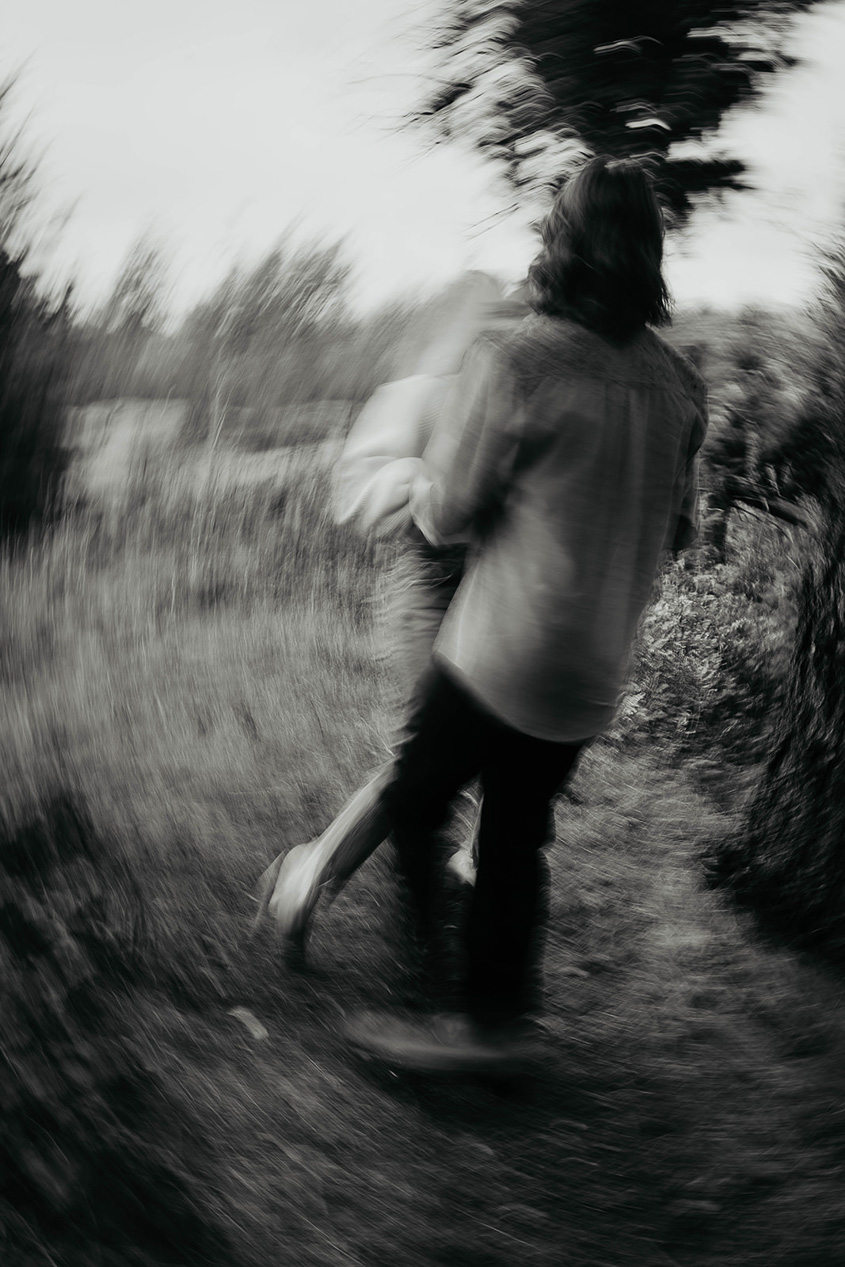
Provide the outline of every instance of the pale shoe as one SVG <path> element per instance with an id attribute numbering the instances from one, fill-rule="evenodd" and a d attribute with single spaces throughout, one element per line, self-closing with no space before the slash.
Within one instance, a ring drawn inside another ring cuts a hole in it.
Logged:
<path id="1" fill-rule="evenodd" d="M 476 883 L 477 869 L 470 847 L 462 847 L 452 854 L 447 863 L 447 870 L 453 874 L 463 883 L 472 886 Z"/>
<path id="2" fill-rule="evenodd" d="M 251 934 L 256 934 L 263 926 L 268 914 L 268 908 L 285 855 L 280 854 L 261 875 L 256 886 L 256 900 L 259 905 L 251 926 Z"/>
<path id="3" fill-rule="evenodd" d="M 275 859 L 260 877 L 256 887 L 257 911 L 250 930 L 254 934 L 270 920 L 280 936 L 293 942 L 302 942 L 323 883 L 320 873 L 324 861 L 319 839 L 295 847 Z"/>
<path id="4" fill-rule="evenodd" d="M 281 937 L 294 941 L 303 939 L 310 919 L 318 900 L 323 882 L 324 851 L 320 847 L 320 840 L 293 847 L 282 859 L 267 904 L 267 913 Z"/>

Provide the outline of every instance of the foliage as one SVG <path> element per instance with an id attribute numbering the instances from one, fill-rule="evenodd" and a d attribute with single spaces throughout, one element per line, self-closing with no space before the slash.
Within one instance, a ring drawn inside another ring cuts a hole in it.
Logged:
<path id="1" fill-rule="evenodd" d="M 841 529 L 834 539 L 824 539 L 817 556 L 806 569 L 800 596 L 800 613 L 786 689 L 776 721 L 768 760 L 740 831 L 732 834 L 714 851 L 713 880 L 726 884 L 737 898 L 757 912 L 763 925 L 800 945 L 813 946 L 831 958 L 845 962 L 845 939 L 842 934 L 842 913 L 845 902 L 845 766 L 843 762 L 843 686 L 845 675 L 845 534 Z"/>
<path id="2" fill-rule="evenodd" d="M 805 479 L 796 478 L 793 454 L 811 398 L 808 371 L 814 342 L 812 325 L 795 319 L 793 330 L 784 333 L 765 312 L 747 310 L 732 324 L 730 346 L 718 378 L 711 374 L 710 423 L 703 451 L 702 477 L 708 510 L 706 538 L 715 558 L 724 564 L 729 516 L 735 507 L 743 505 L 756 508 L 789 525 L 806 524 L 805 497 L 813 491 Z"/>
<path id="3" fill-rule="evenodd" d="M 70 375 L 68 390 L 69 401 L 72 405 L 83 406 L 96 401 L 119 399 L 165 400 L 178 396 L 183 372 L 184 355 L 173 335 L 163 330 L 143 330 L 132 336 L 108 330 L 96 319 L 81 320 L 77 317 L 68 332 Z"/>
<path id="4" fill-rule="evenodd" d="M 841 234 L 822 255 L 820 292 L 811 311 L 811 318 L 815 336 L 809 343 L 799 370 L 805 384 L 801 409 L 776 448 L 774 457 L 793 493 L 812 497 L 821 508 L 829 526 L 834 532 L 845 511 L 845 339 L 843 335 L 843 315 L 845 311 L 845 235 Z"/>
<path id="5" fill-rule="evenodd" d="M 298 403 L 322 378 L 320 361 L 329 356 L 346 311 L 346 288 L 350 268 L 341 257 L 341 245 L 296 247 L 282 242 L 248 272 L 234 272 L 189 317 L 185 327 L 186 369 L 190 375 L 188 397 L 192 400 L 195 428 L 206 430 L 219 426 L 223 410 L 231 406 L 254 405 L 259 426 L 267 426 L 272 414 L 284 404 Z"/>
<path id="6" fill-rule="evenodd" d="M 75 405 L 120 396 L 147 398 L 167 398 L 173 393 L 177 363 L 174 346 L 164 331 L 168 282 L 168 267 L 163 247 L 145 234 L 130 247 L 110 294 L 99 309 L 84 320 L 77 319 L 70 333 L 72 369 L 70 396 Z"/>
<path id="7" fill-rule="evenodd" d="M 354 410 L 382 383 L 418 371 L 422 352 L 441 338 L 451 306 L 451 287 L 424 300 L 393 300 L 368 315 L 355 315 L 349 303 L 350 268 L 343 256 L 341 244 L 294 246 L 283 242 L 248 272 L 231 274 L 205 303 L 190 314 L 178 339 L 184 351 L 181 392 L 191 401 L 195 433 L 204 435 L 227 431 L 227 414 L 241 411 L 243 437 L 252 448 L 331 438 L 314 430 L 313 419 L 301 426 L 296 419 L 307 417 L 302 405 L 313 405 L 317 416 L 329 419 L 320 402 L 345 401 Z"/>
<path id="8" fill-rule="evenodd" d="M 159 319 L 164 284 L 162 256 L 150 247 L 133 251 L 111 301 L 92 320 L 74 325 L 72 399 L 76 405 L 117 398 L 183 399 L 189 402 L 188 439 L 236 441 L 253 450 L 332 438 L 343 411 L 319 408 L 322 401 L 360 402 L 390 375 L 396 346 L 411 318 L 411 305 L 397 301 L 367 317 L 354 316 L 348 306 L 349 269 L 340 245 L 296 244 L 285 240 L 250 269 L 235 270 L 171 332 L 162 329 Z M 148 264 L 153 278 L 144 280 Z"/>
<path id="9" fill-rule="evenodd" d="M 678 759 L 700 758 L 737 767 L 755 767 L 766 755 L 778 701 L 786 686 L 790 642 L 796 621 L 796 592 L 805 545 L 803 533 L 794 540 L 769 520 L 745 514 L 734 521 L 726 562 L 717 562 L 703 549 L 668 566 L 644 618 L 635 651 L 632 679 L 613 730 L 617 743 L 643 742 L 675 753 Z"/>
<path id="10" fill-rule="evenodd" d="M 32 282 L 22 276 L 19 264 L 0 247 L 0 536 L 22 533 L 30 523 L 49 516 L 56 508 L 66 465 L 64 441 L 64 411 L 68 359 L 67 316 L 63 308 L 57 311 L 37 295 Z"/>
<path id="11" fill-rule="evenodd" d="M 33 279 L 25 276 L 25 217 L 32 189 L 33 169 L 22 154 L 20 138 L 9 133 L 3 116 L 12 86 L 0 86 L 0 536 L 21 533 L 29 524 L 49 515 L 56 505 L 66 460 L 63 447 L 64 399 L 68 362 L 68 305 L 54 306 L 38 295 Z"/>
<path id="12" fill-rule="evenodd" d="M 700 195 L 744 187 L 745 163 L 701 149 L 718 130 L 726 111 L 757 96 L 771 73 L 793 64 L 785 52 L 789 18 L 820 0 L 734 0 L 716 5 L 703 0 L 648 0 L 639 4 L 624 0 L 465 0 L 447 6 L 433 43 L 442 60 L 442 77 L 419 112 L 447 136 L 468 136 L 477 147 L 501 161 L 517 186 L 559 175 L 548 167 L 560 161 L 554 143 L 620 157 L 641 154 L 656 163 L 665 201 L 678 221 L 683 221 Z"/>
<path id="13" fill-rule="evenodd" d="M 35 173 L 32 163 L 25 157 L 22 135 L 10 131 L 4 119 L 4 111 L 8 109 L 14 88 L 14 80 L 6 79 L 0 86 L 0 244 L 6 249 L 19 253 L 22 245 L 19 239 L 23 227 L 22 223 L 31 200 Z"/>
<path id="14" fill-rule="evenodd" d="M 355 314 L 348 302 L 348 268 L 339 245 L 294 247 L 281 245 L 250 270 L 235 271 L 173 331 L 140 327 L 135 334 L 109 327 L 104 315 L 70 330 L 73 361 L 72 400 L 78 406 L 115 398 L 188 401 L 187 440 L 228 444 L 256 452 L 284 446 L 334 440 L 345 430 L 358 407 L 384 382 L 420 371 L 423 358 L 435 348 L 453 360 L 454 350 L 446 345 L 455 320 L 453 287 L 465 287 L 464 278 L 427 297 L 393 299 L 370 313 Z"/>
<path id="15" fill-rule="evenodd" d="M 165 313 L 166 275 L 167 269 L 163 249 L 145 234 L 131 247 L 116 280 L 111 294 L 104 304 L 100 322 L 106 330 L 131 335 L 160 329 Z"/>
<path id="16" fill-rule="evenodd" d="M 845 838 L 845 598 L 845 388 L 843 328 L 845 324 L 845 247 L 840 247 L 828 260 L 825 291 L 819 303 L 818 324 L 823 336 L 811 368 L 809 400 L 798 433 L 810 447 L 812 483 L 805 476 L 801 483 L 816 503 L 816 539 L 804 571 L 787 685 L 776 719 L 768 762 L 740 830 L 713 848 L 712 876 L 758 913 L 764 924 L 800 944 L 817 946 L 828 956 L 845 961 L 845 941 L 841 932 L 845 890 L 843 842 Z"/>

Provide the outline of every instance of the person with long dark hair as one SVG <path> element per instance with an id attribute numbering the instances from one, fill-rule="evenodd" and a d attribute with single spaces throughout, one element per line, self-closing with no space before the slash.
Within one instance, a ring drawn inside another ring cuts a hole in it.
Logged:
<path id="1" fill-rule="evenodd" d="M 531 314 L 515 326 L 481 335 L 464 361 L 458 382 L 412 482 L 410 502 L 415 521 L 430 543 L 470 540 L 467 568 L 438 635 L 432 660 L 415 693 L 398 755 L 380 797 L 424 945 L 432 937 L 437 883 L 434 838 L 459 790 L 478 777 L 482 789 L 477 878 L 466 919 L 463 1011 L 446 1018 L 358 1017 L 348 1028 L 357 1049 L 396 1065 L 449 1070 L 498 1068 L 519 1056 L 537 1000 L 538 935 L 544 919 L 546 875 L 542 850 L 552 834 L 552 804 L 585 748 L 612 720 L 638 623 L 666 551 L 688 546 L 696 534 L 697 458 L 707 425 L 706 391 L 700 376 L 652 329 L 668 319 L 668 298 L 662 272 L 663 222 L 650 178 L 637 163 L 597 157 L 564 183 L 542 228 L 542 248 L 529 273 Z"/>

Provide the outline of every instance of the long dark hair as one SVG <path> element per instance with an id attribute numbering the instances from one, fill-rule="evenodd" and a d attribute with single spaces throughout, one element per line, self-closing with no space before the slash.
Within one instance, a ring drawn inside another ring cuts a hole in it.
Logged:
<path id="1" fill-rule="evenodd" d="M 669 298 L 662 272 L 663 218 L 649 175 L 637 162 L 600 156 L 593 159 L 563 184 L 541 228 L 543 247 L 528 273 L 532 307 L 538 312 L 570 318 L 599 333 L 615 339 L 627 339 L 646 324 L 659 325 L 669 320 Z"/>

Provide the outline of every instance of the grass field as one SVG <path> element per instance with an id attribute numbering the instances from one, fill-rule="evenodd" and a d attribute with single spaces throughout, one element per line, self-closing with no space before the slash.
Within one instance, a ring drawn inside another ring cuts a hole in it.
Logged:
<path id="1" fill-rule="evenodd" d="M 390 551 L 365 548 L 332 526 L 325 511 L 327 478 L 310 457 L 281 491 L 275 483 L 190 485 L 174 469 L 145 473 L 117 519 L 82 510 L 2 562 L 2 753 L 0 945 L 4 1023 L 2 1261 L 16 1267 L 205 1264 L 385 1267 L 389 1264 L 574 1267 L 769 1267 L 842 1262 L 845 1257 L 845 1022 L 842 983 L 811 962 L 758 941 L 753 926 L 704 885 L 701 858 L 709 842 L 735 829 L 755 771 L 748 758 L 765 744 L 766 682 L 775 684 L 792 629 L 791 591 L 802 543 L 749 520 L 735 538 L 730 568 L 672 568 L 646 626 L 633 687 L 614 730 L 588 753 L 558 811 L 546 969 L 547 1060 L 533 1081 L 517 1088 L 399 1076 L 355 1063 L 339 1037 L 339 1021 L 354 1008 L 401 1003 L 414 990 L 397 950 L 403 932 L 390 853 L 377 853 L 317 922 L 305 967 L 287 964 L 270 934 L 249 938 L 255 879 L 279 849 L 316 835 L 384 754 L 391 681 L 374 614 Z"/>

